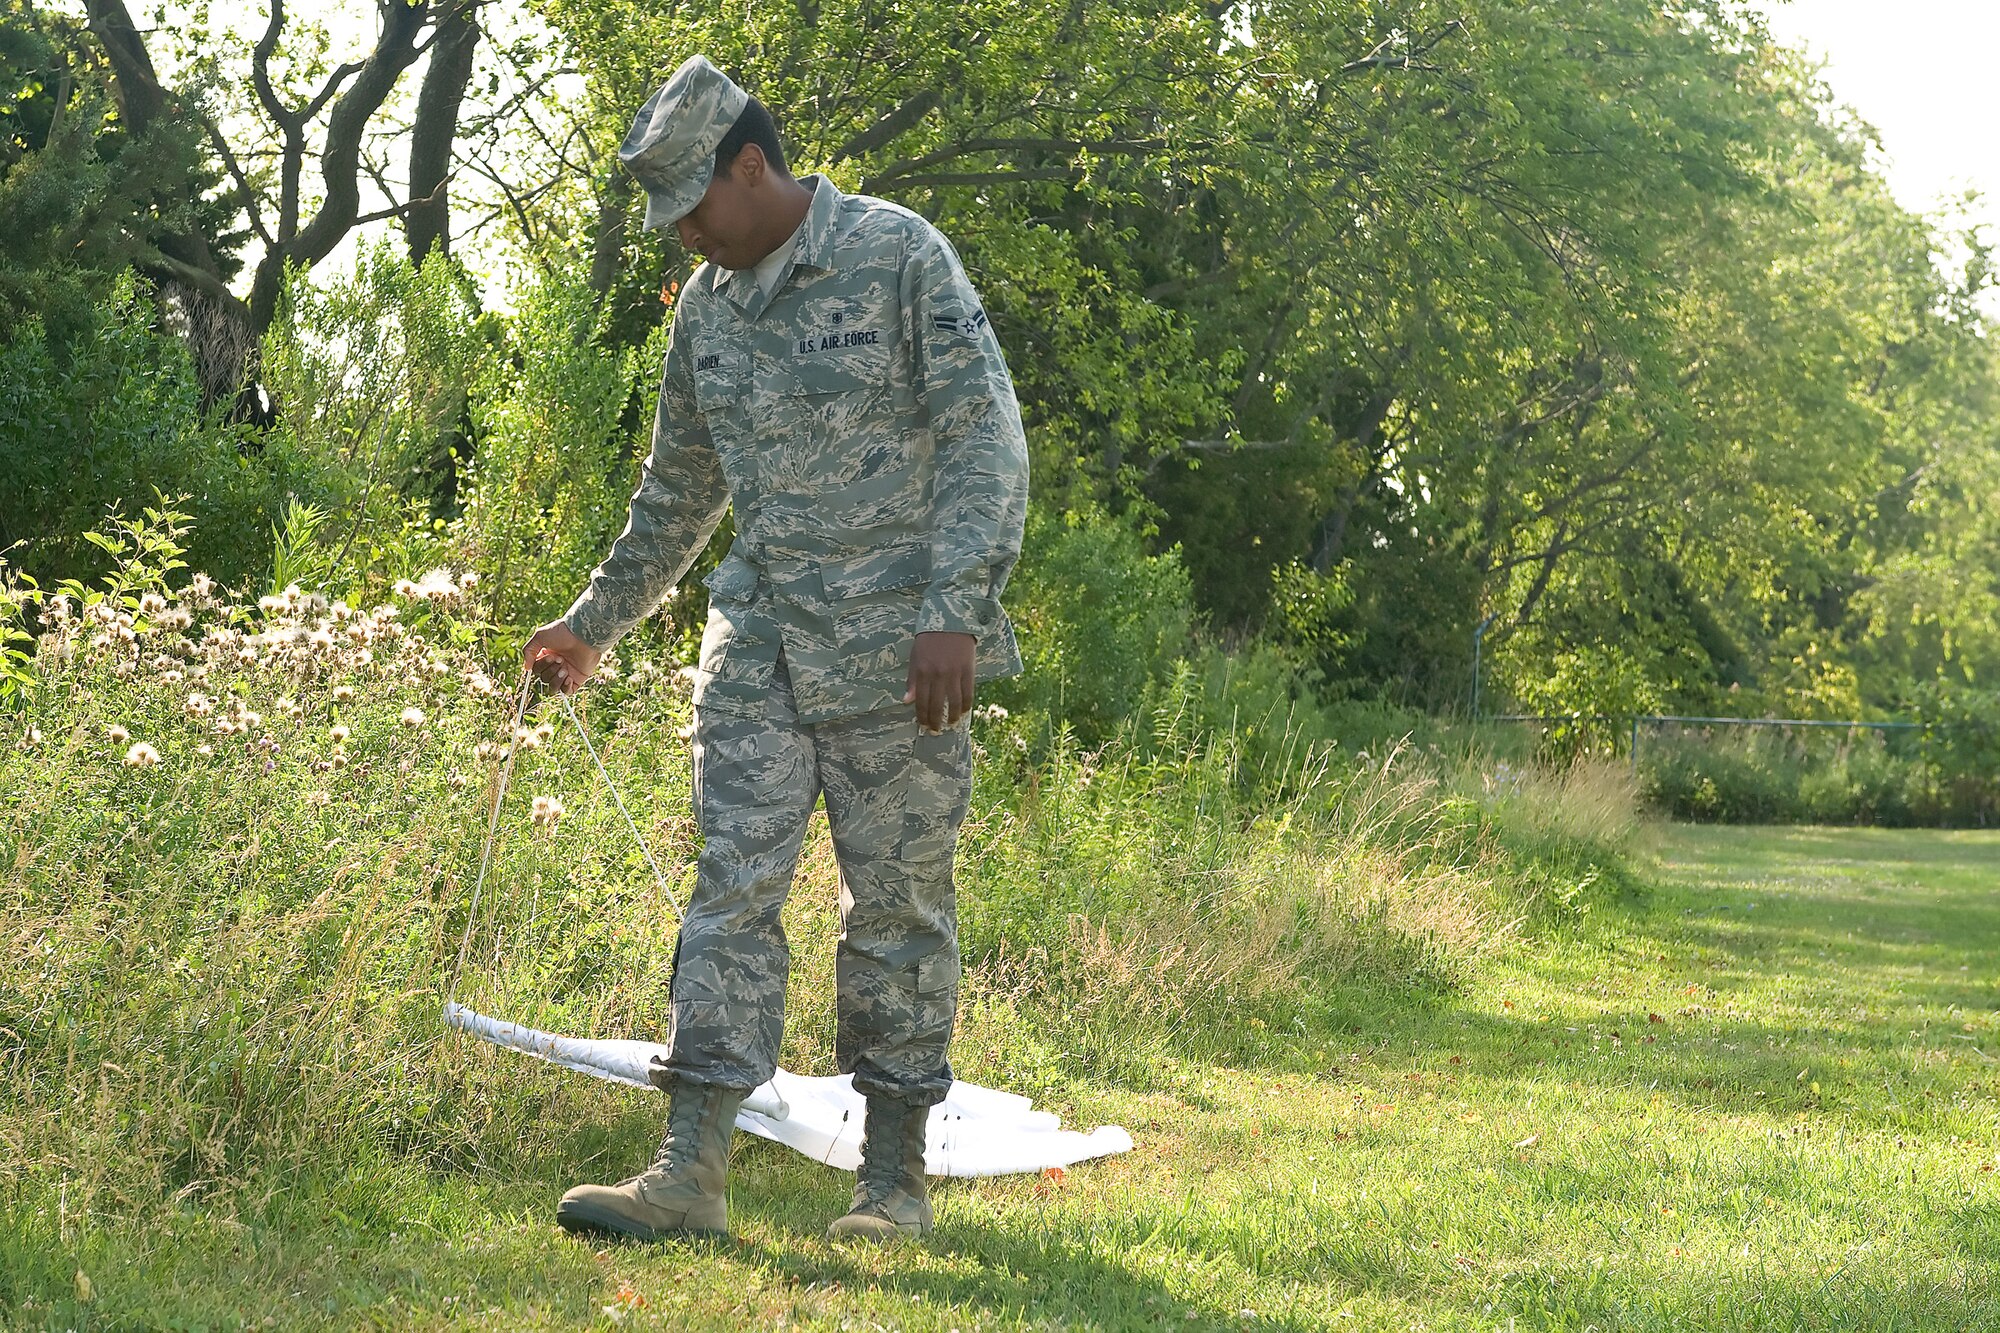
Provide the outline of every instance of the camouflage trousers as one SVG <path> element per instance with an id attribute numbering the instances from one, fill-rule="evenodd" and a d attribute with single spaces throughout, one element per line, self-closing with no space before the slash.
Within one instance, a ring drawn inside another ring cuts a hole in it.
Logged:
<path id="1" fill-rule="evenodd" d="M 758 713 L 697 708 L 694 737 L 694 802 L 705 845 L 676 950 L 672 984 L 672 1026 L 665 1072 L 697 1082 L 749 1090 L 773 1075 L 781 1036 L 790 952 L 781 921 L 810 816 L 823 794 L 839 872 L 842 931 L 836 948 L 836 1059 L 859 1091 L 931 1106 L 944 1098 L 953 1079 L 946 1052 L 954 1025 L 959 971 L 953 868 L 956 835 L 969 805 L 971 739 L 964 723 L 939 735 L 921 734 L 908 705 L 807 725 L 798 720 L 783 659 L 774 689 Z"/>

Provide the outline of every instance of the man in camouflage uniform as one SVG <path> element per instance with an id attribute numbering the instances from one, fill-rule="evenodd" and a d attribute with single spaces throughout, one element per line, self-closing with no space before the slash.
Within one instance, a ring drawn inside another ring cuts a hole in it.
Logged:
<path id="1" fill-rule="evenodd" d="M 963 722 L 977 682 L 1020 670 L 1013 632 L 998 600 L 1019 551 L 1027 485 L 1026 445 L 1012 384 L 991 326 L 949 243 L 910 210 L 788 174 L 767 111 L 700 56 L 691 58 L 639 113 L 620 155 L 648 191 L 647 228 L 675 223 L 684 245 L 705 255 L 675 307 L 654 435 L 625 530 L 568 613 L 529 639 L 527 662 L 564 690 L 579 688 L 605 650 L 670 592 L 732 504 L 738 536 L 707 584 L 711 606 L 695 681 L 694 803 L 705 844 L 673 965 L 670 1053 L 654 1077 L 673 1097 L 666 1139 L 654 1168 L 618 1186 L 578 1186 L 557 1213 L 565 1227 L 653 1237 L 726 1228 L 724 1186 L 729 1134 L 741 1097 L 774 1073 L 790 957 L 780 919 L 812 808 L 823 794 L 841 876 L 836 1055 L 868 1103 L 853 1208 L 830 1233 L 884 1239 L 930 1229 L 922 1160 L 928 1109 L 946 1095 L 959 970 L 952 861 L 970 787 L 970 740 Z"/>

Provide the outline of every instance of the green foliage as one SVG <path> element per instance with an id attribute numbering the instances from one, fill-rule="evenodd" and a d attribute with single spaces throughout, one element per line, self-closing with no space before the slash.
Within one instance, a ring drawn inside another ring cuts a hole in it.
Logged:
<path id="1" fill-rule="evenodd" d="M 330 587 L 336 571 L 335 562 L 318 540 L 326 519 L 325 511 L 294 499 L 288 505 L 281 521 L 272 526 L 273 550 L 268 590 L 275 595 L 294 585 L 317 588 Z"/>
<path id="2" fill-rule="evenodd" d="M 621 529 L 635 481 L 634 461 L 650 443 L 630 410 L 656 384 L 668 331 L 659 327 L 641 348 L 622 350 L 605 344 L 605 309 L 585 285 L 566 276 L 549 277 L 529 293 L 509 326 L 507 343 L 483 365 L 473 404 L 480 447 L 474 457 L 454 538 L 487 576 L 492 620 L 511 625 L 539 623 L 565 610 Z"/>
<path id="3" fill-rule="evenodd" d="M 1964 729 L 1890 734 L 1866 730 L 1815 732 L 1781 729 L 1702 729 L 1658 735 L 1642 732 L 1640 772 L 1647 799 L 1663 812 L 1680 819 L 1736 823 L 1864 824 L 1891 827 L 1984 827 L 2000 821 L 2000 786 L 1990 761 L 1993 733 L 1974 720 L 1977 704 L 1951 720 Z M 1991 699 L 1983 702 L 1990 729 Z"/>
<path id="4" fill-rule="evenodd" d="M 35 668 L 39 646 L 36 636 L 21 626 L 36 622 L 45 625 L 74 624 L 78 615 L 99 627 L 100 647 L 136 643 L 141 626 L 150 630 L 166 608 L 165 596 L 172 574 L 187 567 L 181 542 L 188 532 L 190 516 L 174 509 L 161 497 L 162 508 L 143 507 L 139 519 L 128 519 L 114 507 L 103 528 L 82 533 L 84 540 L 104 553 L 112 565 L 97 587 L 76 579 L 64 579 L 45 592 L 31 576 L 17 573 L 0 558 L 0 707 L 31 702 L 43 683 Z"/>
<path id="5" fill-rule="evenodd" d="M 261 379 L 281 411 L 275 439 L 313 465 L 326 490 L 315 502 L 324 519 L 315 528 L 319 560 L 326 569 L 378 568 L 395 562 L 382 558 L 409 545 L 409 529 L 456 512 L 470 388 L 491 357 L 495 332 L 480 316 L 464 274 L 444 255 L 434 254 L 417 270 L 399 248 L 385 241 L 363 249 L 353 274 L 316 286 L 295 272 L 262 348 Z M 429 554 L 419 545 L 404 558 L 419 563 Z M 422 572 L 407 566 L 388 570 L 393 575 Z"/>
<path id="6" fill-rule="evenodd" d="M 234 203 L 210 193 L 221 177 L 194 120 L 165 116 L 144 135 L 134 135 L 116 110 L 107 59 L 74 13 L 32 0 L 0 0 L 0 233 L 9 241 L 0 254 L 0 307 L 12 315 L 0 338 L 4 345 L 29 322 L 64 356 L 74 342 L 88 342 L 100 308 L 130 265 L 154 257 L 153 238 L 164 228 L 195 228 L 208 237 L 230 275 L 235 271 L 231 252 L 243 237 L 230 226 Z"/>
<path id="7" fill-rule="evenodd" d="M 16 712 L 28 701 L 38 682 L 33 668 L 35 637 L 25 626 L 29 621 L 30 610 L 40 601 L 32 581 L 23 579 L 0 561 L 0 713 Z"/>
<path id="8" fill-rule="evenodd" d="M 1215 448 L 1164 459 L 1144 485 L 1144 495 L 1155 509 L 1161 539 L 1180 545 L 1201 607 L 1217 624 L 1235 627 L 1266 625 L 1271 597 L 1278 587 L 1277 570 L 1315 548 L 1317 531 L 1346 477 L 1346 469 L 1320 445 L 1300 443 L 1278 448 Z"/>
<path id="9" fill-rule="evenodd" d="M 80 580 L 65 580 L 57 585 L 58 594 L 75 599 L 85 611 L 101 605 L 130 614 L 142 611 L 141 601 L 147 594 L 164 595 L 175 572 L 189 567 L 180 557 L 189 552 L 181 541 L 189 536 L 191 515 L 166 506 L 172 503 L 162 495 L 160 508 L 144 507 L 137 519 L 128 519 L 114 509 L 105 525 L 108 531 L 87 531 L 84 538 L 109 556 L 113 567 L 101 577 L 102 589 L 87 586 Z"/>
<path id="10" fill-rule="evenodd" d="M 1189 582 L 1175 552 L 1151 556 L 1129 527 L 1093 510 L 1058 514 L 1039 506 L 1031 509 L 1021 565 L 1010 583 L 1008 598 L 1027 670 L 1021 678 L 997 687 L 998 697 L 1013 706 L 1035 709 L 1054 723 L 1070 727 L 1084 744 L 1096 744 L 1108 738 L 1143 703 L 1149 685 L 1166 677 L 1188 649 L 1193 619 Z"/>
<path id="11" fill-rule="evenodd" d="M 1919 691 L 1917 700 L 1920 716 L 1927 725 L 1927 749 L 1944 772 L 1954 781 L 1981 781 L 2000 789 L 2000 692 L 1932 684 Z M 1994 810 L 1996 820 L 2000 820 L 2000 810 Z"/>
<path id="12" fill-rule="evenodd" d="M 796 172 L 828 170 L 839 183 L 905 202 L 936 222 L 959 250 L 1011 352 L 1010 365 L 1032 426 L 1031 449 L 1043 492 L 1059 507 L 1088 503 L 1132 482 L 1148 460 L 1213 419 L 1219 408 L 1216 364 L 1234 363 L 1235 351 L 1202 352 L 1192 320 L 1147 290 L 1170 273 L 1184 228 L 1158 225 L 1204 206 L 1195 179 L 1217 168 L 1207 152 L 1213 136 L 1238 137 L 1214 116 L 1236 75 L 1222 11 L 1170 1 L 1078 11 L 1066 0 L 883 7 L 862 0 L 766 5 L 752 12 L 713 2 L 662 7 L 625 0 L 546 0 L 537 7 L 571 43 L 587 79 L 590 116 L 613 143 L 662 77 L 661 52 L 704 51 L 774 110 Z M 624 196 L 627 243 L 608 304 L 629 342 L 656 320 L 662 281 L 685 274 L 686 260 L 637 243 L 640 191 Z M 557 222 L 557 233 L 583 240 L 602 222 L 587 213 Z M 856 61 L 875 72 L 864 80 L 828 77 Z"/>
<path id="13" fill-rule="evenodd" d="M 110 563 L 86 535 L 97 528 L 108 510 L 162 493 L 176 495 L 200 522 L 190 548 L 195 564 L 233 583 L 261 572 L 270 552 L 267 534 L 288 493 L 313 494 L 321 475 L 311 459 L 301 458 L 281 439 L 255 449 L 240 431 L 204 417 L 194 371 L 180 341 L 155 329 L 156 310 L 127 277 L 118 284 L 109 303 L 97 308 L 87 335 L 63 349 L 32 318 L 0 347 L 0 547 L 19 542 L 16 567 L 47 585 L 62 579 L 92 579 Z"/>
<path id="14" fill-rule="evenodd" d="M 1337 681 L 1344 677 L 1357 640 L 1350 612 L 1357 599 L 1348 581 L 1351 564 L 1323 574 L 1294 559 L 1272 570 L 1268 634 L 1279 642 L 1290 646 L 1311 663 L 1322 680 Z"/>

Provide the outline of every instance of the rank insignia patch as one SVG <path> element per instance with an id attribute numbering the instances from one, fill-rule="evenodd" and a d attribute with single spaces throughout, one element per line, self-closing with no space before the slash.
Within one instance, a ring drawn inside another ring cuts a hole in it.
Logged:
<path id="1" fill-rule="evenodd" d="M 983 309 L 967 316 L 957 318 L 941 316 L 933 318 L 933 324 L 937 330 L 969 339 L 976 337 L 981 329 L 987 324 L 988 318 Z"/>

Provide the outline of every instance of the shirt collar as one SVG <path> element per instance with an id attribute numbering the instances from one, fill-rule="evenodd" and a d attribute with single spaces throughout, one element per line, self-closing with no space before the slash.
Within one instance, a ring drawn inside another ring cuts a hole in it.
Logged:
<path id="1" fill-rule="evenodd" d="M 792 265 L 824 270 L 831 269 L 831 257 L 840 202 L 846 197 L 823 175 L 815 173 L 801 179 L 800 183 L 812 189 L 813 195 L 791 259 Z M 725 271 L 719 283 L 738 304 L 751 301 L 758 291 L 754 268 Z M 782 282 L 784 275 L 781 270 L 775 281 Z"/>
<path id="2" fill-rule="evenodd" d="M 795 262 L 823 270 L 832 268 L 831 255 L 840 205 L 845 197 L 831 181 L 822 174 L 809 175 L 802 183 L 813 187 L 813 196 L 794 258 Z"/>

